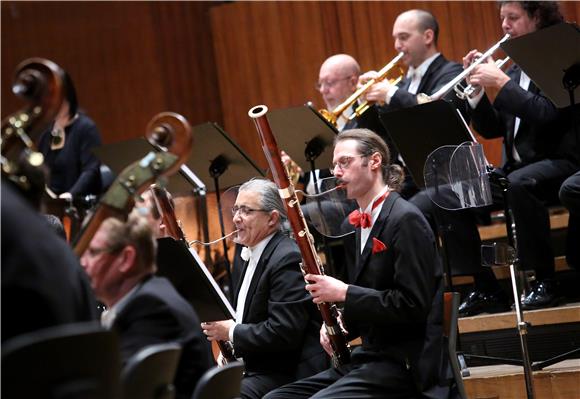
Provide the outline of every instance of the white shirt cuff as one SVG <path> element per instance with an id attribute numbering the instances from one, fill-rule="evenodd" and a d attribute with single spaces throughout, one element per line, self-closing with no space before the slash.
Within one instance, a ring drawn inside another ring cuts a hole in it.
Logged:
<path id="1" fill-rule="evenodd" d="M 471 98 L 468 97 L 467 100 L 469 104 L 472 109 L 475 109 L 485 93 L 485 90 L 482 88 L 479 93 L 475 96 Z"/>
<path id="2" fill-rule="evenodd" d="M 387 92 L 385 100 L 386 104 L 390 104 L 391 99 L 397 91 L 399 88 L 398 86 L 394 85 L 392 85 Z"/>
<path id="3" fill-rule="evenodd" d="M 234 330 L 238 323 L 232 325 L 229 330 L 228 334 L 229 340 L 232 344 L 233 346 L 234 340 Z"/>

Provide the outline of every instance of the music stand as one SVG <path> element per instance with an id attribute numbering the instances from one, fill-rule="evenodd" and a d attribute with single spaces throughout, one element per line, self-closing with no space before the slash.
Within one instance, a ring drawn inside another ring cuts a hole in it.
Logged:
<path id="1" fill-rule="evenodd" d="M 268 113 L 268 118 L 279 148 L 284 150 L 304 171 L 310 170 L 316 195 L 320 192 L 316 172 L 316 160 L 320 164 L 329 166 L 332 164 L 334 139 L 337 133 L 336 128 L 314 109 L 310 102 L 305 105 L 291 108 L 274 110 Z M 322 235 L 327 264 L 330 269 L 334 269 L 333 264 L 332 254 L 328 247 L 326 236 Z"/>
<path id="2" fill-rule="evenodd" d="M 268 113 L 268 119 L 277 142 L 280 149 L 282 149 L 304 170 L 316 170 L 315 163 L 317 160 L 323 165 L 332 165 L 334 139 L 337 133 L 336 129 L 308 104 L 308 105 L 284 109 L 273 110 Z"/>
<path id="3" fill-rule="evenodd" d="M 560 109 L 577 103 L 580 96 L 580 30 L 577 25 L 570 23 L 561 23 L 517 38 L 509 40 L 501 44 L 502 49 L 506 52 L 554 104 Z"/>
<path id="4" fill-rule="evenodd" d="M 157 256 L 157 275 L 167 278 L 195 310 L 202 322 L 232 319 L 236 317 L 234 310 L 195 250 L 186 246 L 183 242 L 177 241 L 170 237 L 165 237 L 157 240 L 158 245 Z"/>
<path id="5" fill-rule="evenodd" d="M 450 102 L 439 100 L 407 108 L 400 109 L 381 114 L 380 118 L 395 146 L 403 158 L 408 169 L 417 185 L 422 188 L 426 187 L 423 172 L 425 160 L 436 149 L 445 145 L 458 145 L 462 143 L 475 140 L 458 110 Z"/>

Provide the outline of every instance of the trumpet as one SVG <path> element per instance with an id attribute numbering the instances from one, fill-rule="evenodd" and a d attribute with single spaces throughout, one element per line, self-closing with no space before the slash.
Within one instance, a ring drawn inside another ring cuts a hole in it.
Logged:
<path id="1" fill-rule="evenodd" d="M 464 87 L 460 82 L 453 88 L 458 98 L 462 100 L 472 97 L 477 87 L 470 84 Z M 511 58 L 507 55 L 505 58 L 496 60 L 495 63 L 496 67 L 501 69 Z"/>
<path id="2" fill-rule="evenodd" d="M 319 112 L 325 119 L 335 126 L 337 125 L 337 121 L 344 111 L 353 105 L 364 93 L 368 91 L 370 87 L 376 83 L 384 80 L 393 69 L 398 70 L 399 74 L 387 80 L 393 85 L 395 85 L 404 77 L 404 70 L 398 63 L 405 54 L 401 52 L 379 71 L 377 77 L 369 80 L 342 103 L 331 111 L 322 108 Z M 354 112 L 349 118 L 349 121 L 363 114 L 370 106 L 366 100 L 356 108 Z"/>
<path id="3" fill-rule="evenodd" d="M 502 43 L 511 38 L 510 34 L 506 34 L 504 37 L 490 48 L 461 73 L 456 77 L 430 96 L 424 93 L 417 94 L 417 102 L 420 104 L 441 99 L 445 96 L 453 89 L 456 93 L 462 93 L 458 96 L 463 99 L 467 95 L 472 94 L 475 90 L 474 86 L 463 88 L 460 83 L 472 72 L 474 68 L 482 63 L 498 49 Z M 500 60 L 501 66 L 502 66 L 510 59 L 507 56 L 506 59 Z M 464 92 L 468 89 L 468 94 Z"/>

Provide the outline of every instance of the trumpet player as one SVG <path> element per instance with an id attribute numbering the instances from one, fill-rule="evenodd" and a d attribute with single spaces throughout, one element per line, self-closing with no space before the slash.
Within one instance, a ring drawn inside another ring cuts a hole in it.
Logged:
<path id="1" fill-rule="evenodd" d="M 437 46 L 439 33 L 439 25 L 434 15 L 427 11 L 418 9 L 414 9 L 401 13 L 394 22 L 392 34 L 396 51 L 403 54 L 402 61 L 408 68 L 406 76 L 398 85 L 393 85 L 386 79 L 374 84 L 366 93 L 365 100 L 384 105 L 381 110 L 385 111 L 417 105 L 417 94 L 422 93 L 430 95 L 461 73 L 461 65 L 446 59 L 439 51 Z M 377 76 L 376 71 L 369 71 L 359 77 L 359 84 L 363 84 Z M 456 96 L 449 96 L 455 100 Z"/>
<path id="2" fill-rule="evenodd" d="M 523 301 L 523 309 L 532 309 L 553 306 L 559 303 L 561 299 L 554 281 L 554 254 L 551 246 L 549 216 L 546 205 L 557 202 L 558 188 L 565 178 L 580 169 L 580 151 L 577 131 L 573 126 L 579 122 L 572 116 L 580 112 L 578 106 L 559 109 L 547 98 L 521 68 L 514 64 L 505 73 L 497 67 L 491 59 L 475 68 L 468 78 L 469 83 L 477 88 L 473 98 L 469 99 L 469 109 L 475 129 L 486 138 L 503 137 L 506 162 L 498 172 L 506 175 L 510 183 L 508 198 L 515 220 L 521 269 L 535 271 L 536 279 Z M 500 15 L 503 31 L 516 38 L 563 21 L 558 4 L 554 2 L 519 1 L 515 2 L 500 2 Z M 470 257 L 477 260 L 475 269 L 462 271 L 474 275 L 476 289 L 470 293 L 460 306 L 460 314 L 467 315 L 502 309 L 499 285 L 490 269 L 479 266 L 480 255 L 477 249 L 471 253 Z M 476 232 L 472 239 L 479 243 L 479 237 L 473 225 L 461 225 L 465 235 Z M 464 59 L 464 66 L 468 66 L 478 54 L 477 49 L 468 53 Z M 497 95 L 492 104 L 484 92 L 489 88 L 498 89 Z"/>

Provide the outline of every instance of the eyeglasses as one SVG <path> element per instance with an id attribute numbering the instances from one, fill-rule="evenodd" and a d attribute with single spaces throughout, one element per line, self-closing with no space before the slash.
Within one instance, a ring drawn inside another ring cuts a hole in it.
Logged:
<path id="1" fill-rule="evenodd" d="M 316 83 L 315 84 L 315 89 L 319 91 L 324 87 L 331 88 L 333 87 L 338 83 L 349 79 L 353 76 L 351 75 L 348 76 L 340 79 L 331 80 L 327 81 L 320 81 Z"/>
<path id="2" fill-rule="evenodd" d="M 367 157 L 367 155 L 363 154 L 357 154 L 359 155 L 348 156 L 344 156 L 340 158 L 337 162 L 333 163 L 331 170 L 331 173 L 334 173 L 334 171 L 337 167 L 341 170 L 345 170 L 349 168 L 351 163 L 355 158 L 360 157 Z"/>
<path id="3" fill-rule="evenodd" d="M 107 253 L 111 254 L 119 252 L 122 248 L 112 247 L 113 248 L 107 247 L 98 248 L 94 247 L 88 247 L 86 251 L 87 254 L 91 257 L 95 257 L 100 254 Z"/>
<path id="4" fill-rule="evenodd" d="M 234 205 L 231 210 L 232 214 L 232 216 L 237 216 L 235 215 L 239 212 L 242 217 L 246 217 L 250 215 L 251 213 L 256 212 L 269 212 L 268 210 L 262 209 L 255 209 L 245 206 L 240 206 Z"/>

